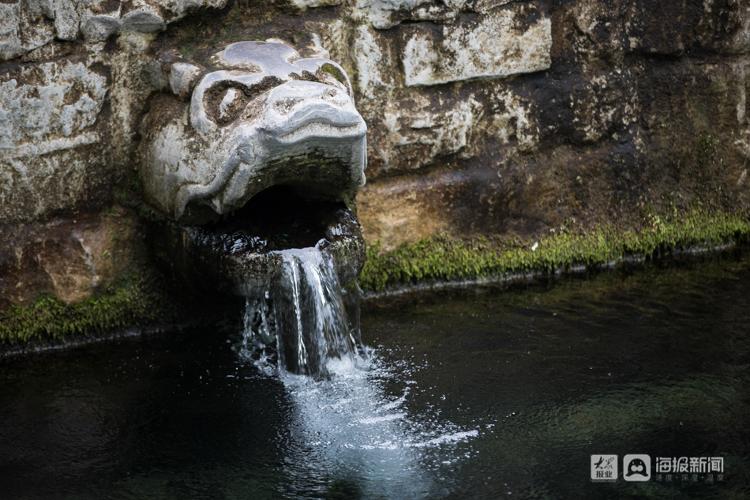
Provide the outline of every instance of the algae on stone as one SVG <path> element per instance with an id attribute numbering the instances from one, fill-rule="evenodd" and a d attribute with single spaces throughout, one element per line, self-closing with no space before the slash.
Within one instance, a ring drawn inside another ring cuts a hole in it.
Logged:
<path id="1" fill-rule="evenodd" d="M 140 277 L 124 281 L 118 285 L 110 287 L 101 294 L 73 304 L 67 304 L 49 295 L 43 296 L 30 305 L 14 305 L 0 313 L 0 343 L 27 343 L 31 341 L 60 340 L 77 335 L 95 335 L 156 322 L 173 319 L 176 307 L 167 300 L 153 279 Z"/>
<path id="2" fill-rule="evenodd" d="M 528 272 L 551 273 L 578 265 L 594 266 L 618 261 L 629 256 L 653 257 L 658 254 L 699 246 L 716 246 L 726 243 L 746 240 L 750 234 L 750 218 L 724 213 L 710 213 L 696 210 L 679 217 L 675 215 L 663 218 L 652 214 L 642 227 L 623 230 L 612 226 L 602 226 L 589 231 L 577 233 L 564 232 L 554 234 L 526 244 L 504 248 L 500 244 L 484 238 L 463 240 L 440 236 L 402 245 L 393 251 L 381 252 L 379 243 L 372 244 L 367 251 L 367 259 L 360 278 L 362 288 L 367 291 L 380 292 L 387 289 L 423 283 L 499 277 L 509 273 Z"/>

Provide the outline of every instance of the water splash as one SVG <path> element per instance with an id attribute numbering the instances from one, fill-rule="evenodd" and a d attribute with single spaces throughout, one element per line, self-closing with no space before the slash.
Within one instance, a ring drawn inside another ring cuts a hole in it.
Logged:
<path id="1" fill-rule="evenodd" d="M 286 451 L 285 474 L 289 479 L 282 496 L 295 498 L 305 496 L 311 476 L 325 478 L 325 483 L 316 494 L 323 497 L 332 484 L 356 484 L 360 498 L 432 498 L 442 496 L 446 484 L 433 472 L 444 460 L 459 461 L 472 451 L 469 442 L 479 435 L 479 429 L 467 429 L 447 421 L 426 407 L 418 415 L 409 410 L 409 401 L 414 386 L 403 382 L 404 369 L 410 371 L 418 368 L 398 364 L 394 366 L 381 357 L 377 351 L 369 351 L 367 360 L 354 364 L 344 359 L 329 363 L 330 380 L 315 380 L 310 377 L 286 373 L 280 376 L 292 404 L 288 436 L 283 447 Z"/>
<path id="2" fill-rule="evenodd" d="M 453 463 L 466 455 L 465 443 L 478 436 L 478 429 L 466 429 L 429 414 L 412 415 L 407 406 L 410 393 L 415 387 L 412 380 L 402 381 L 401 377 L 411 374 L 417 367 L 387 363 L 360 343 L 358 315 L 349 315 L 333 262 L 317 247 L 279 251 L 282 265 L 276 278 L 261 296 L 247 298 L 240 356 L 251 360 L 264 374 L 279 376 L 291 401 L 289 434 L 279 446 L 286 450 L 284 465 L 288 480 L 281 494 L 286 497 L 325 497 L 333 487 L 355 488 L 358 496 L 384 496 L 390 498 L 424 498 L 440 495 L 444 486 L 431 472 L 431 463 L 443 463 L 447 456 Z M 322 481 L 315 486 L 310 483 L 311 472 Z M 402 389 L 393 394 L 394 385 Z"/>

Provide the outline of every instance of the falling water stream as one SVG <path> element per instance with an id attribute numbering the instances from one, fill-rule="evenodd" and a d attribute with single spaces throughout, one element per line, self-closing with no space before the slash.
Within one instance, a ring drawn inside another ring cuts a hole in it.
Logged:
<path id="1" fill-rule="evenodd" d="M 248 295 L 245 307 L 242 336 L 238 351 L 240 358 L 253 363 L 266 376 L 280 378 L 294 403 L 295 423 L 290 434 L 298 444 L 295 448 L 302 456 L 291 457 L 288 462 L 292 468 L 304 465 L 318 467 L 320 477 L 358 475 L 358 471 L 371 469 L 370 478 L 379 484 L 359 484 L 361 493 L 380 491 L 393 498 L 418 497 L 435 489 L 421 465 L 421 451 L 468 440 L 479 435 L 478 429 L 464 429 L 427 412 L 418 419 L 411 418 L 404 409 L 414 381 L 408 381 L 395 396 L 386 388 L 393 379 L 394 372 L 405 367 L 389 366 L 378 354 L 361 344 L 359 318 L 348 314 L 333 261 L 318 246 L 279 251 L 282 263 L 280 271 L 258 301 L 256 292 Z M 290 477 L 305 476 L 289 469 Z"/>
<path id="2" fill-rule="evenodd" d="M 280 251 L 282 265 L 281 271 L 263 296 L 263 300 L 247 298 L 243 326 L 243 356 L 252 356 L 255 350 L 262 369 L 268 372 L 269 350 L 276 350 L 278 369 L 319 378 L 329 377 L 329 363 L 335 360 L 353 363 L 364 354 L 361 345 L 358 323 L 350 321 L 344 305 L 341 288 L 331 258 L 323 254 L 317 246 L 300 249 L 291 249 Z"/>

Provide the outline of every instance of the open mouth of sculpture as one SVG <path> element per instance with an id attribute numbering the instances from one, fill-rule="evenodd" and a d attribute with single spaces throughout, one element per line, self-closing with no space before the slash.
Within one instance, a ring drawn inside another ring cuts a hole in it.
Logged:
<path id="1" fill-rule="evenodd" d="M 183 226 L 172 224 L 155 232 L 154 237 L 159 241 L 169 265 L 181 274 L 184 282 L 195 284 L 207 290 L 216 290 L 236 295 L 244 295 L 249 287 L 265 288 L 281 268 L 282 252 L 293 249 L 315 248 L 330 257 L 340 278 L 345 281 L 355 278 L 364 262 L 364 245 L 358 220 L 346 204 L 335 197 L 324 197 L 302 185 L 283 184 L 270 187 L 253 196 L 244 206 L 208 224 Z"/>
<path id="2" fill-rule="evenodd" d="M 303 248 L 334 243 L 342 238 L 358 236 L 359 230 L 355 217 L 343 202 L 326 199 L 316 199 L 307 197 L 303 187 L 287 185 L 278 185 L 267 189 L 254 196 L 240 209 L 224 216 L 217 221 L 192 230 L 201 234 L 204 245 L 213 247 L 228 256 L 240 257 L 244 254 L 263 254 L 293 248 Z"/>

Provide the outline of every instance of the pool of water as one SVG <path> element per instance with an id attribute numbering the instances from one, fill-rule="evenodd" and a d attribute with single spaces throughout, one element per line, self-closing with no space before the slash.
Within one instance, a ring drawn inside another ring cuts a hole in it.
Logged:
<path id="1" fill-rule="evenodd" d="M 236 353 L 238 339 L 217 328 L 88 346 L 66 352 L 0 361 L 0 498 L 505 498 L 743 498 L 750 494 L 750 257 L 717 259 L 635 272 L 616 271 L 587 279 L 566 279 L 550 285 L 494 292 L 488 290 L 441 296 L 365 312 L 362 323 L 363 339 L 373 349 L 367 362 L 335 367 L 333 380 L 316 382 L 300 376 L 266 376 Z M 705 477 L 652 478 L 649 482 L 592 483 L 590 479 L 591 454 L 645 453 L 655 457 L 724 457 L 724 474 L 709 484 Z"/>

